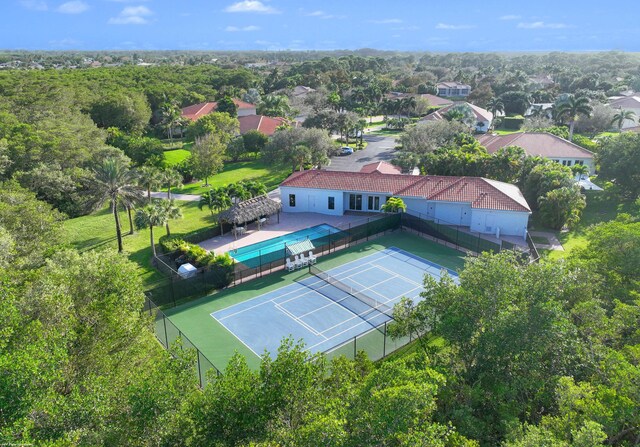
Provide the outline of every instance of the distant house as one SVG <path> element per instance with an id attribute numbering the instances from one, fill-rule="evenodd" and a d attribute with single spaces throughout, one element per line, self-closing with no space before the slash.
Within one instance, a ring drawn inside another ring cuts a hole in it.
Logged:
<path id="1" fill-rule="evenodd" d="M 625 120 L 622 127 L 622 130 L 630 130 L 634 128 L 639 126 L 638 121 L 640 117 L 640 96 L 634 95 L 636 96 L 620 96 L 609 98 L 609 103 L 612 108 L 618 110 L 629 110 L 635 112 L 636 116 L 634 120 Z"/>
<path id="2" fill-rule="evenodd" d="M 294 87 L 291 93 L 291 96 L 294 97 L 304 98 L 305 97 L 309 94 L 315 92 L 316 90 L 310 87 L 299 85 L 295 87 Z"/>
<path id="3" fill-rule="evenodd" d="M 260 115 L 250 115 L 246 116 L 237 117 L 240 124 L 240 134 L 243 135 L 251 130 L 257 130 L 265 135 L 270 136 L 274 134 L 278 127 L 285 125 L 297 127 L 297 122 L 292 122 L 284 118 L 276 117 L 271 117 Z"/>
<path id="4" fill-rule="evenodd" d="M 428 101 L 430 106 L 437 107 L 442 107 L 450 105 L 454 104 L 453 103 L 453 101 L 434 95 L 430 94 L 420 94 L 419 97 L 427 100 Z"/>
<path id="5" fill-rule="evenodd" d="M 478 177 L 461 177 L 406 175 L 391 173 L 387 174 L 376 169 L 371 172 L 354 172 L 315 170 L 300 171 L 293 174 L 280 185 L 284 212 L 312 212 L 331 215 L 342 215 L 347 211 L 381 213 L 381 206 L 391 197 L 400 197 L 407 206 L 407 212 L 421 215 L 426 219 L 435 220 L 442 224 L 467 227 L 472 231 L 487 234 L 525 237 L 531 210 L 519 189 L 515 185 Z"/>
<path id="6" fill-rule="evenodd" d="M 523 116 L 527 117 L 531 116 L 539 110 L 541 112 L 541 116 L 551 119 L 552 118 L 552 114 L 554 103 L 532 103 Z"/>
<path id="7" fill-rule="evenodd" d="M 182 109 L 182 116 L 192 121 L 195 121 L 201 117 L 216 111 L 217 107 L 217 102 L 206 102 L 188 106 Z M 237 108 L 238 117 L 252 115 L 256 115 L 256 105 L 241 101 L 237 99 L 232 99 Z"/>
<path id="8" fill-rule="evenodd" d="M 589 172 L 594 173 L 594 158 L 593 153 L 575 144 L 557 136 L 547 133 L 526 132 L 506 135 L 483 135 L 478 137 L 480 144 L 485 147 L 491 155 L 503 147 L 512 146 L 517 146 L 522 148 L 528 156 L 538 156 L 550 159 L 566 166 L 580 165 L 584 165 L 588 166 Z"/>
<path id="9" fill-rule="evenodd" d="M 371 173 L 376 172 L 384 174 L 402 174 L 402 169 L 390 163 L 384 161 L 380 161 L 364 165 L 359 172 L 364 173 Z"/>
<path id="10" fill-rule="evenodd" d="M 443 97 L 466 97 L 471 93 L 471 88 L 469 85 L 463 84 L 456 82 L 443 82 L 437 84 L 437 95 Z"/>
<path id="11" fill-rule="evenodd" d="M 488 131 L 493 121 L 493 114 L 490 112 L 482 108 L 469 103 L 463 102 L 465 103 L 454 103 L 448 106 L 446 106 L 424 117 L 419 121 L 434 121 L 445 120 L 447 112 L 453 107 L 458 104 L 467 104 L 473 111 L 477 121 L 474 127 L 476 132 L 484 133 Z"/>

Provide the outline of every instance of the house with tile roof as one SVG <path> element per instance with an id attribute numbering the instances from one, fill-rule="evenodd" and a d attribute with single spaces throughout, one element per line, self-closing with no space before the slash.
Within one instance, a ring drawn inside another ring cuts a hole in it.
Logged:
<path id="1" fill-rule="evenodd" d="M 455 82 L 441 82 L 437 84 L 437 95 L 443 97 L 467 97 L 471 91 L 471 87 L 468 85 L 460 83 L 453 81 Z"/>
<path id="2" fill-rule="evenodd" d="M 364 165 L 359 172 L 367 173 L 371 173 L 376 172 L 384 174 L 402 174 L 401 168 L 390 163 L 383 161 L 379 161 Z"/>
<path id="3" fill-rule="evenodd" d="M 446 115 L 454 106 L 461 104 L 465 104 L 469 106 L 473 112 L 477 121 L 474 127 L 476 132 L 484 133 L 488 131 L 493 121 L 493 113 L 475 105 L 465 102 L 457 102 L 447 106 L 443 107 L 419 120 L 422 121 L 437 121 L 446 119 Z"/>
<path id="4" fill-rule="evenodd" d="M 188 106 L 182 109 L 182 116 L 192 121 L 195 121 L 201 117 L 216 111 L 217 107 L 217 102 L 206 102 Z M 237 99 L 232 99 L 237 108 L 238 117 L 252 115 L 256 115 L 256 105 L 241 101 Z"/>
<path id="5" fill-rule="evenodd" d="M 622 110 L 626 110 L 633 111 L 636 115 L 634 120 L 625 120 L 622 127 L 622 130 L 633 130 L 640 126 L 639 119 L 640 121 L 640 96 L 636 95 L 632 96 L 621 96 L 609 98 L 609 103 L 612 108 L 616 109 L 616 111 Z"/>
<path id="6" fill-rule="evenodd" d="M 475 232 L 494 235 L 525 236 L 531 210 L 519 189 L 515 185 L 478 177 L 426 176 L 384 173 L 377 169 L 367 172 L 356 172 L 309 170 L 294 173 L 280 185 L 283 212 L 311 212 L 333 215 L 342 215 L 348 211 L 379 213 L 383 204 L 391 197 L 400 197 L 407 206 L 407 211 L 442 224 L 466 227 Z"/>
<path id="7" fill-rule="evenodd" d="M 239 116 L 238 119 L 240 127 L 240 134 L 244 135 L 246 133 L 251 130 L 257 130 L 265 135 L 270 136 L 274 134 L 278 127 L 283 126 L 290 126 L 297 127 L 297 121 L 290 121 L 284 118 L 276 117 L 271 117 L 260 115 L 249 115 L 247 116 Z"/>
<path id="8" fill-rule="evenodd" d="M 481 145 L 487 149 L 488 153 L 492 154 L 504 147 L 511 146 L 517 146 L 522 148 L 527 155 L 548 158 L 569 167 L 577 164 L 588 166 L 589 172 L 594 173 L 594 154 L 591 152 L 569 141 L 555 135 L 543 132 L 523 132 L 506 135 L 483 135 L 477 137 Z"/>

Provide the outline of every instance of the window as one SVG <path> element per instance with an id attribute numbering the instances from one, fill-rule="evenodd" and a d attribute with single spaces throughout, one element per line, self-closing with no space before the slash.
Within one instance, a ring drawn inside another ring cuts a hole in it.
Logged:
<path id="1" fill-rule="evenodd" d="M 578 165 L 584 165 L 584 161 L 582 160 L 575 160 L 575 163 L 573 164 Z"/>
<path id="2" fill-rule="evenodd" d="M 368 210 L 379 210 L 380 208 L 380 198 L 377 196 L 369 196 L 368 199 Z"/>
<path id="3" fill-rule="evenodd" d="M 328 209 L 330 210 L 334 210 L 335 208 L 335 198 L 333 197 L 328 197 Z"/>
<path id="4" fill-rule="evenodd" d="M 562 163 L 563 166 L 566 166 L 567 162 L 566 160 L 563 160 Z"/>
<path id="5" fill-rule="evenodd" d="M 362 195 L 358 194 L 350 194 L 349 199 L 349 209 L 352 210 L 362 210 Z"/>
<path id="6" fill-rule="evenodd" d="M 296 199 L 295 194 L 289 194 L 289 206 L 291 207 L 295 207 L 296 205 Z"/>
<path id="7" fill-rule="evenodd" d="M 571 160 L 567 160 L 567 162 L 566 166 L 570 166 L 572 165 L 572 161 Z"/>

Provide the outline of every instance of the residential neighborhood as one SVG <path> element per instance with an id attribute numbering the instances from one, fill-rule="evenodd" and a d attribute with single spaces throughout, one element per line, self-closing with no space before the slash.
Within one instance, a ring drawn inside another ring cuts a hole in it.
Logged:
<path id="1" fill-rule="evenodd" d="M 637 37 L 640 3 L 624 1 L 609 5 L 498 1 L 483 3 L 296 2 L 291 0 L 168 1 L 164 0 L 11 0 L 0 3 L 0 301 L 0 445 L 58 447 L 627 447 L 640 446 L 640 44 Z"/>

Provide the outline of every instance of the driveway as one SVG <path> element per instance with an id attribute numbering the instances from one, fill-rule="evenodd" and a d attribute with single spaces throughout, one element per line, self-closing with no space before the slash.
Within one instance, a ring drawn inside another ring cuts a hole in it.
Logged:
<path id="1" fill-rule="evenodd" d="M 396 145 L 395 138 L 387 136 L 365 135 L 364 139 L 368 144 L 364 150 L 354 152 L 352 155 L 342 156 L 335 156 L 331 158 L 331 164 L 323 169 L 335 171 L 344 171 L 357 172 L 365 165 L 373 162 L 382 161 L 390 161 L 394 156 L 394 149 Z"/>

